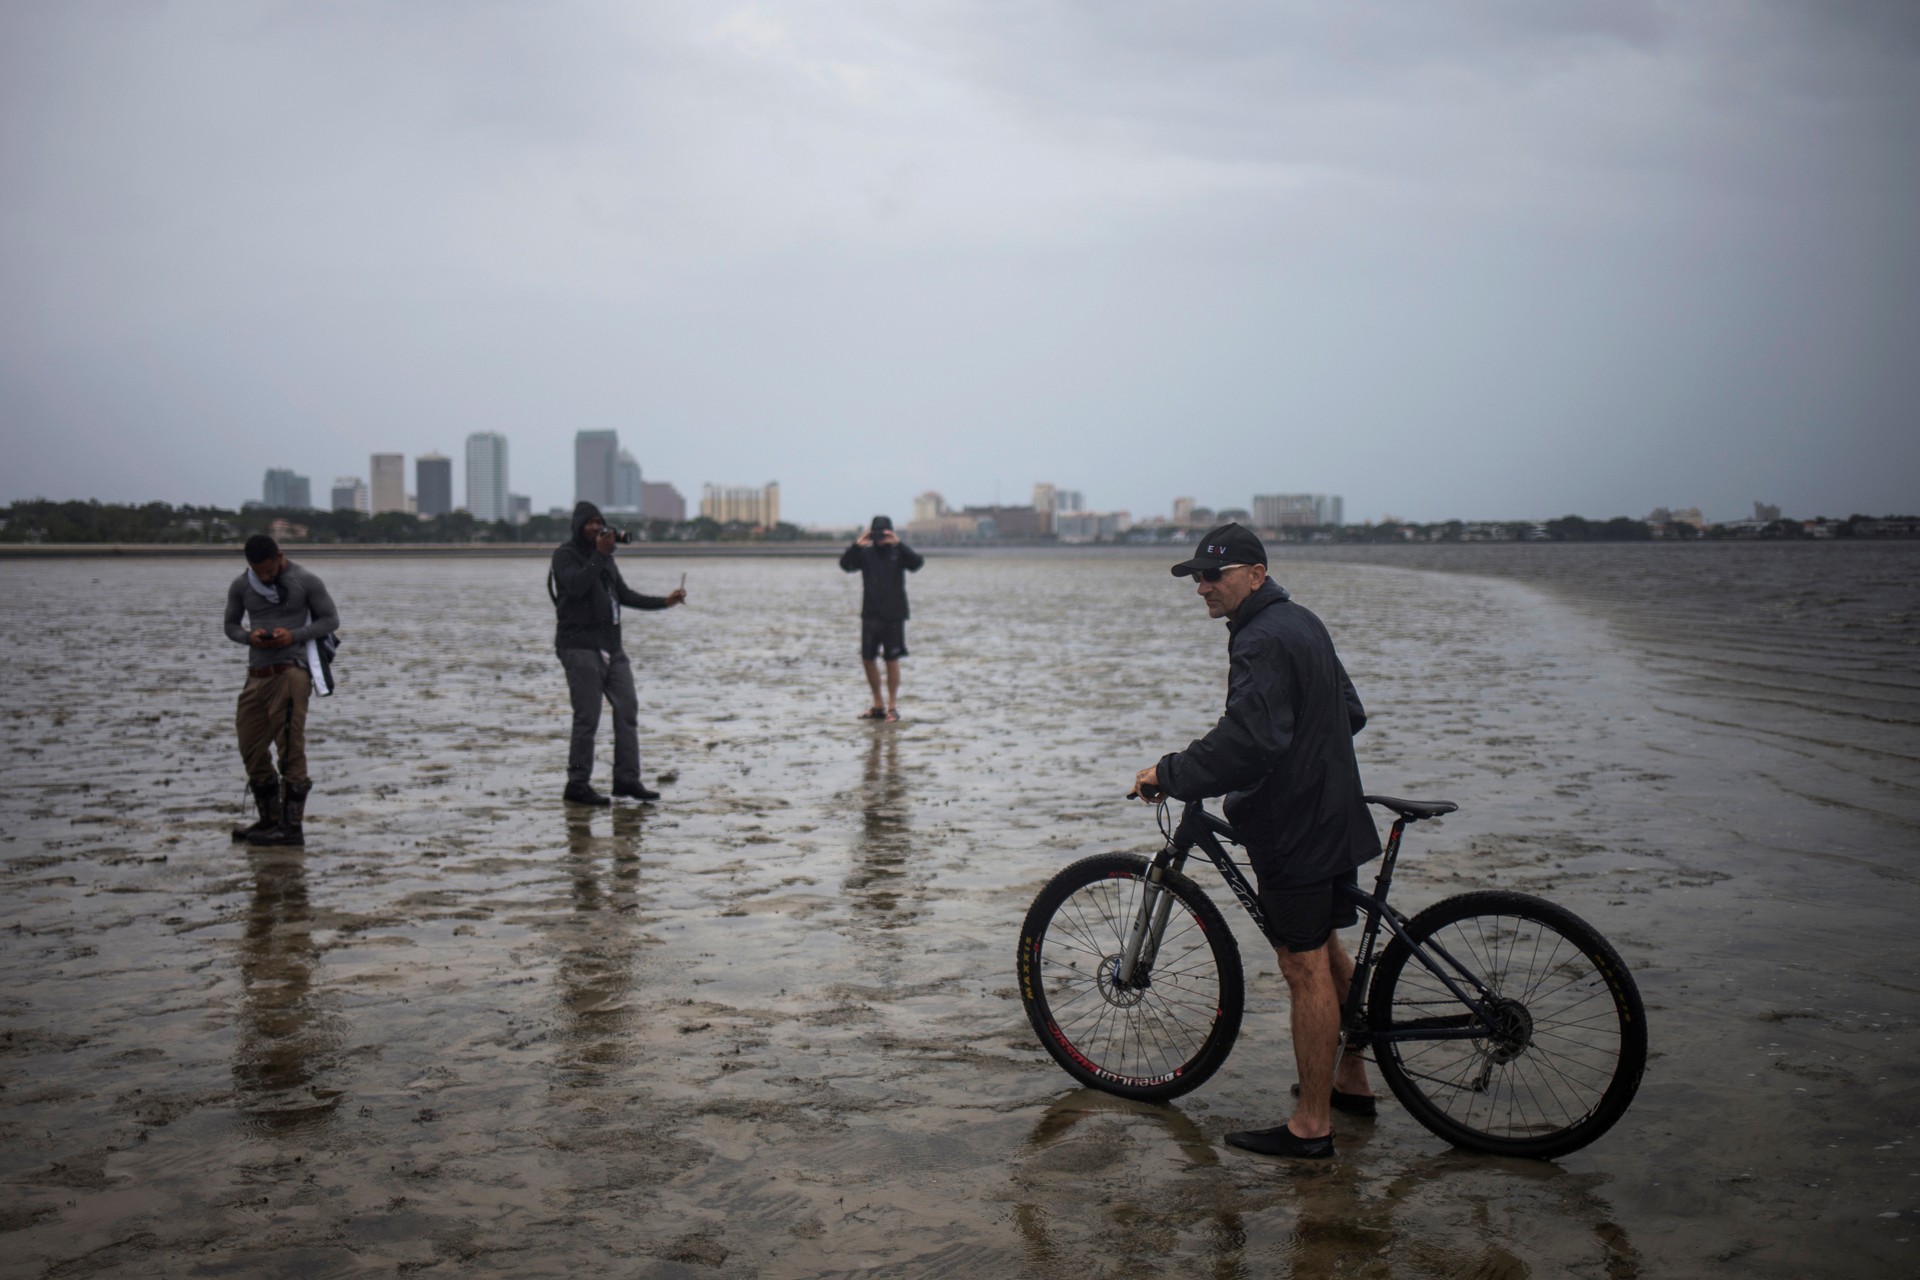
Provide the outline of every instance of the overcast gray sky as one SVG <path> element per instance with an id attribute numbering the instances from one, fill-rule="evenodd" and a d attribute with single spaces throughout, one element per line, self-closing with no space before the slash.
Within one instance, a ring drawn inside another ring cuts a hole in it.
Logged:
<path id="1" fill-rule="evenodd" d="M 19 0 L 0 12 L 0 501 L 34 496 L 239 503 L 274 464 L 312 476 L 317 496 L 379 449 L 455 455 L 474 429 L 510 437 L 512 486 L 544 507 L 571 502 L 573 432 L 615 428 L 651 480 L 781 485 L 789 519 L 849 523 L 937 488 L 953 503 L 1026 500 L 1037 479 L 1083 490 L 1091 507 L 1164 514 L 1175 494 L 1243 506 L 1254 492 L 1338 492 L 1351 519 L 1635 514 L 1674 504 L 1738 518 L 1760 497 L 1802 516 L 1920 509 L 1920 5 L 1907 0 L 1324 3 L 487 3 L 167 4 Z"/>

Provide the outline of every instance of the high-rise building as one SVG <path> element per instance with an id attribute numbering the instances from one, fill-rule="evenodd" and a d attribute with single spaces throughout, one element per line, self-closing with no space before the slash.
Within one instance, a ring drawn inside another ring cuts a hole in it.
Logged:
<path id="1" fill-rule="evenodd" d="M 1034 486 L 1032 504 L 1049 533 L 1055 531 L 1057 513 L 1078 512 L 1085 509 L 1084 496 L 1081 491 L 1062 489 L 1050 483 L 1039 483 Z"/>
<path id="2" fill-rule="evenodd" d="M 400 453 L 377 453 L 370 456 L 370 514 L 377 515 L 388 512 L 404 512 L 407 507 L 404 470 L 404 455 Z"/>
<path id="3" fill-rule="evenodd" d="M 575 454 L 575 501 L 588 501 L 604 510 L 616 506 L 616 466 L 619 449 L 617 431 L 581 431 L 576 433 Z"/>
<path id="4" fill-rule="evenodd" d="M 451 458 L 437 453 L 430 453 L 416 458 L 416 480 L 417 514 L 423 517 L 431 517 L 449 514 L 453 509 L 453 491 Z"/>
<path id="5" fill-rule="evenodd" d="M 644 491 L 640 466 L 628 451 L 621 449 L 616 452 L 613 508 L 638 514 L 644 511 Z"/>
<path id="6" fill-rule="evenodd" d="M 932 524 L 948 514 L 948 508 L 943 496 L 938 491 L 927 491 L 914 499 L 912 522 L 918 524 Z"/>
<path id="7" fill-rule="evenodd" d="M 1271 494 L 1254 496 L 1251 516 L 1255 527 L 1273 529 L 1294 526 L 1338 525 L 1342 523 L 1342 498 L 1338 495 L 1316 494 Z"/>
<path id="8" fill-rule="evenodd" d="M 667 482 L 643 482 L 641 509 L 647 520 L 680 523 L 686 520 L 686 502 L 675 486 Z"/>
<path id="9" fill-rule="evenodd" d="M 331 492 L 331 509 L 335 511 L 355 511 L 365 514 L 369 514 L 369 492 L 366 483 L 356 476 L 336 477 Z"/>
<path id="10" fill-rule="evenodd" d="M 508 480 L 508 449 L 506 436 L 491 432 L 477 432 L 469 435 L 466 442 L 466 502 L 468 510 L 478 523 L 491 523 L 510 519 Z"/>
<path id="11" fill-rule="evenodd" d="M 268 508 L 283 509 L 310 509 L 312 505 L 310 478 L 296 474 L 292 470 L 275 468 L 266 470 L 263 483 L 262 505 Z"/>
<path id="12" fill-rule="evenodd" d="M 724 524 L 737 523 L 771 528 L 779 522 L 779 484 L 771 482 L 761 488 L 720 486 L 711 484 L 704 485 L 701 507 L 702 516 Z"/>
<path id="13" fill-rule="evenodd" d="M 1183 496 L 1174 498 L 1172 506 L 1172 524 L 1184 527 L 1191 524 L 1196 501 L 1191 497 Z"/>
<path id="14" fill-rule="evenodd" d="M 511 493 L 507 495 L 508 520 L 512 525 L 525 525 L 531 520 L 531 496 Z"/>

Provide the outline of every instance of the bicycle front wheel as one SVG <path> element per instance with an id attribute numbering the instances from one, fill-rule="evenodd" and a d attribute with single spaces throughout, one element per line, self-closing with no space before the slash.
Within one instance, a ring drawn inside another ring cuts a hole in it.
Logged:
<path id="1" fill-rule="evenodd" d="M 1466 992 L 1473 989 L 1435 952 L 1436 947 L 1474 973 L 1491 993 L 1492 1025 L 1475 1038 L 1373 1040 L 1380 1073 L 1408 1112 L 1434 1133 L 1459 1147 L 1496 1154 L 1550 1159 L 1583 1147 L 1604 1133 L 1624 1114 L 1638 1087 L 1648 1051 L 1644 1008 L 1632 977 L 1612 946 L 1579 916 L 1554 904 L 1520 893 L 1489 891 L 1450 897 L 1409 920 L 1408 932 Z M 1369 998 L 1369 1024 L 1375 1033 L 1456 1031 L 1477 1025 L 1476 1018 L 1397 936 L 1384 950 Z"/>
<path id="2" fill-rule="evenodd" d="M 1028 1016 L 1044 1047 L 1071 1076 L 1088 1086 L 1128 1098 L 1160 1102 L 1186 1093 L 1208 1079 L 1225 1059 L 1237 1035 L 1243 1010 L 1244 980 L 1236 943 L 1216 906 L 1183 874 L 1168 872 L 1161 887 L 1172 896 L 1171 910 L 1153 960 L 1124 985 L 1115 977 L 1123 949 L 1148 887 L 1144 857 L 1114 854 L 1086 858 L 1064 869 L 1038 894 L 1023 923 L 1018 960 L 1020 991 Z"/>

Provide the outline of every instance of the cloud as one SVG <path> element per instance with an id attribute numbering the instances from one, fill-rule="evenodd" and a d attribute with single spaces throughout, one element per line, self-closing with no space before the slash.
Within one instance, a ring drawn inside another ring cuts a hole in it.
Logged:
<path id="1" fill-rule="evenodd" d="M 515 439 L 515 474 L 544 507 L 571 498 L 567 446 L 575 428 L 620 427 L 652 475 L 699 482 L 779 477 L 802 518 L 894 505 L 935 481 L 958 500 L 1047 478 L 1142 512 L 1216 481 L 1202 459 L 1142 466 L 1142 456 L 1201 427 L 1232 456 L 1285 457 L 1233 484 L 1347 490 L 1351 509 L 1411 515 L 1631 510 L 1661 501 L 1746 501 L 1757 484 L 1786 501 L 1897 505 L 1916 381 L 1905 354 L 1920 317 L 1915 11 L 1905 4 L 1436 3 L 1427 5 L 934 3 L 905 7 L 860 3 L 194 7 L 14 6 L 0 17 L 0 424 L 14 497 L 35 491 L 236 500 L 284 460 L 325 476 L 361 470 L 371 447 L 456 450 L 467 429 L 502 429 Z M 1732 433 L 1780 461 L 1732 487 L 1718 461 Z M 899 488 L 887 493 L 867 450 L 893 440 Z M 1862 462 L 1802 442 L 1810 422 L 1847 440 Z"/>

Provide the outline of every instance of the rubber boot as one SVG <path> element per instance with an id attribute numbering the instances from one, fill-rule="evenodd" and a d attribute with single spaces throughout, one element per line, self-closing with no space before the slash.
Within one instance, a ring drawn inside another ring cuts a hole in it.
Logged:
<path id="1" fill-rule="evenodd" d="M 248 784 L 258 812 L 258 820 L 249 826 L 234 828 L 231 833 L 234 843 L 250 841 L 255 835 L 264 834 L 278 827 L 281 821 L 282 811 L 280 783 L 276 780 L 268 782 L 256 782 Z"/>
<path id="2" fill-rule="evenodd" d="M 304 846 L 303 820 L 305 801 L 311 789 L 311 783 L 286 783 L 281 820 L 273 829 L 248 837 L 249 843 L 256 846 Z"/>

